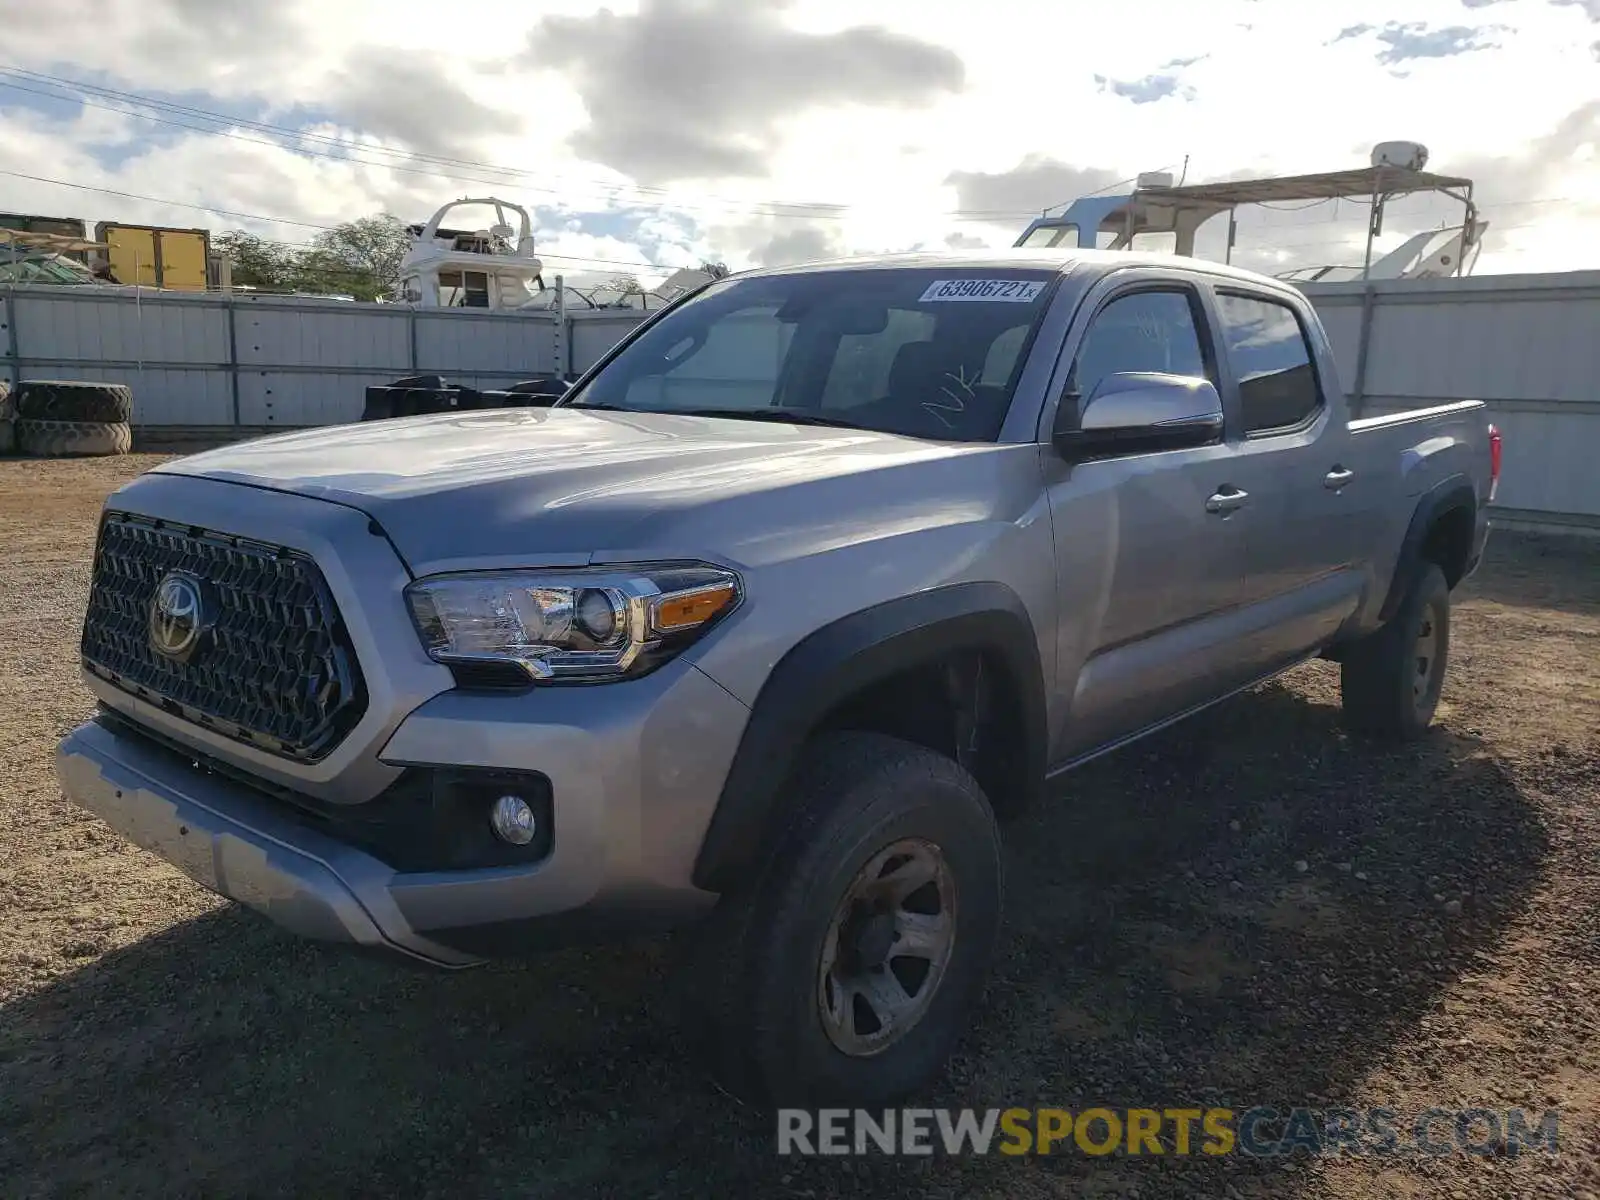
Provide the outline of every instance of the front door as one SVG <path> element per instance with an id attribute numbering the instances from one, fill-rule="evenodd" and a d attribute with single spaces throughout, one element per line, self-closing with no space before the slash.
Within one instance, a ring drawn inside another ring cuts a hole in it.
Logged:
<path id="1" fill-rule="evenodd" d="M 1059 699 L 1052 758 L 1067 762 L 1185 711 L 1225 690 L 1229 613 L 1242 586 L 1245 562 L 1233 468 L 1237 447 L 1221 443 L 1199 448 L 1159 451 L 1069 465 L 1046 449 L 1046 471 L 1056 544 L 1061 621 L 1058 637 Z M 1153 372 L 1217 378 L 1200 296 L 1188 282 L 1158 277 L 1111 289 L 1085 306 L 1091 314 L 1073 365 L 1063 405 L 1092 394 L 1099 379 L 1116 372 Z"/>

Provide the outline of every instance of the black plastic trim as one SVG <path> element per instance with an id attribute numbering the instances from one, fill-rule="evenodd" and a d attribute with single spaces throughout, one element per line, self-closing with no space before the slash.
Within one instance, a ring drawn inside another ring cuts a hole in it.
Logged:
<path id="1" fill-rule="evenodd" d="M 1437 521 L 1447 513 L 1459 509 L 1466 509 L 1476 523 L 1477 497 L 1471 480 L 1465 474 L 1454 474 L 1440 481 L 1420 497 L 1403 539 L 1393 575 L 1379 614 L 1380 621 L 1386 622 L 1393 618 L 1403 601 L 1430 531 Z"/>
<path id="2" fill-rule="evenodd" d="M 838 704 L 871 684 L 960 650 L 983 650 L 1000 655 L 1015 689 L 1022 727 L 1019 739 L 1025 761 L 1019 773 L 1029 794 L 1019 799 L 1030 802 L 1043 787 L 1047 740 L 1044 686 L 1035 632 L 1025 607 L 1014 591 L 998 582 L 953 584 L 879 604 L 826 625 L 798 642 L 776 665 L 758 696 L 694 867 L 693 882 L 705 890 L 723 892 L 737 884 L 755 863 L 772 826 L 773 812 L 800 750 L 819 721 Z"/>

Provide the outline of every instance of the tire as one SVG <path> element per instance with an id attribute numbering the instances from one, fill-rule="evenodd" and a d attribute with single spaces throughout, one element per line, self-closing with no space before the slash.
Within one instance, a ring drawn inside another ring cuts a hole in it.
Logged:
<path id="1" fill-rule="evenodd" d="M 688 963 L 689 1031 L 716 1079 L 734 1095 L 757 1106 L 885 1105 L 924 1088 L 939 1073 L 982 990 L 1000 923 L 1003 882 L 999 835 L 989 803 L 975 780 L 955 762 L 919 746 L 873 733 L 828 734 L 812 743 L 783 803 L 793 818 L 750 885 L 722 897 Z M 864 1015 L 852 997 L 857 986 L 886 987 L 890 973 L 909 1004 L 899 1022 L 876 1019 L 872 1003 Z M 878 892 L 891 912 L 867 919 L 866 902 L 848 903 L 861 889 Z M 930 936 L 927 951 L 892 951 L 916 927 Z M 942 912 L 952 936 L 938 937 Z"/>
<path id="2" fill-rule="evenodd" d="M 1398 611 L 1387 624 L 1345 649 L 1341 666 L 1341 689 L 1345 723 L 1357 732 L 1395 740 L 1409 740 L 1423 735 L 1434 716 L 1448 663 L 1450 616 L 1450 591 L 1441 568 L 1432 562 L 1420 563 Z"/>
<path id="3" fill-rule="evenodd" d="M 9 455 L 15 453 L 16 442 L 14 423 L 11 419 L 0 419 L 0 455 Z"/>
<path id="4" fill-rule="evenodd" d="M 17 414 L 21 418 L 60 422 L 81 422 L 101 424 L 128 424 L 132 417 L 132 392 L 126 385 L 88 382 L 53 381 L 23 381 L 17 388 Z"/>
<path id="5" fill-rule="evenodd" d="M 99 423 L 21 419 L 16 422 L 16 440 L 22 453 L 39 457 L 102 456 L 128 454 L 131 449 L 131 430 L 126 423 Z"/>

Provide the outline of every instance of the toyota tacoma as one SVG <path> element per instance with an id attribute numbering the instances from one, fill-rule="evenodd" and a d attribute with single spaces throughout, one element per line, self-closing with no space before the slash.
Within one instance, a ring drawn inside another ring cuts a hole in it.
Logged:
<path id="1" fill-rule="evenodd" d="M 1373 736 L 1416 737 L 1431 723 L 1449 650 L 1451 592 L 1478 564 L 1499 468 L 1499 438 L 1478 401 L 1351 420 L 1325 332 L 1303 294 L 1276 280 L 1194 259 L 1075 250 L 873 257 L 740 274 L 714 282 L 641 323 L 550 407 L 440 414 L 289 433 L 167 462 L 110 495 L 100 523 L 80 656 L 98 713 L 60 743 L 57 770 L 70 798 L 199 882 L 299 934 L 454 969 L 564 941 L 689 926 L 691 1021 L 724 1083 L 760 1103 L 888 1102 L 934 1077 L 977 1002 L 1002 919 L 1001 822 L 1034 804 L 1071 802 L 1067 770 L 1317 655 L 1340 663 L 1347 723 Z"/>

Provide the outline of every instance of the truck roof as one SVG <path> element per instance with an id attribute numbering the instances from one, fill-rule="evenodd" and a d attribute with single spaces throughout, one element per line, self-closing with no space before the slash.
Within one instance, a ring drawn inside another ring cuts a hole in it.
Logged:
<path id="1" fill-rule="evenodd" d="M 1058 270 L 1063 273 L 1097 275 L 1132 266 L 1160 266 L 1223 277 L 1282 289 L 1288 285 L 1264 274 L 1205 259 L 1136 250 L 1093 250 L 1074 247 L 1034 248 L 1009 248 L 977 251 L 919 251 L 860 255 L 813 261 L 790 266 L 763 268 L 739 275 L 773 275 L 841 270 L 917 268 Z"/>

